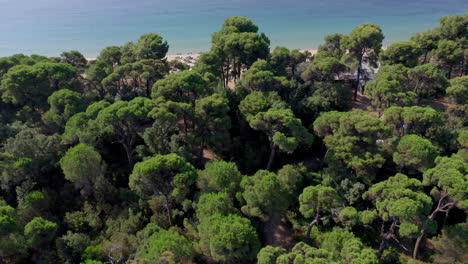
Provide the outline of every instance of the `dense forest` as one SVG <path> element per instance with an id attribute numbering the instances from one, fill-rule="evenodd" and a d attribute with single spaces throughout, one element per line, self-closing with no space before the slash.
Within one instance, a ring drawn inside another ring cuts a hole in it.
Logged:
<path id="1" fill-rule="evenodd" d="M 269 40 L 249 18 L 228 17 L 218 32 L 213 33 L 211 50 L 202 54 L 192 68 L 179 61 L 167 61 L 169 45 L 162 36 L 152 33 L 141 36 L 137 41 L 104 48 L 96 59 L 88 61 L 79 51 L 63 52 L 60 57 L 18 54 L 0 59 L 0 263 L 169 264 L 182 263 L 335 264 L 468 263 L 468 162 L 468 14 L 440 18 L 439 26 L 383 48 L 384 32 L 375 24 L 358 25 L 347 35 L 337 34 L 327 35 L 316 53 L 277 47 L 271 51 Z"/>

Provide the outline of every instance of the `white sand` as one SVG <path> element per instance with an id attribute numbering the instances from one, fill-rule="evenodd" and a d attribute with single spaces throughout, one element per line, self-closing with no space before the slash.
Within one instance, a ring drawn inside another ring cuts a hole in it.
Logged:
<path id="1" fill-rule="evenodd" d="M 177 60 L 187 64 L 191 67 L 192 67 L 199 58 L 201 53 L 181 53 L 177 54 L 171 54 L 166 56 L 166 59 L 169 61 L 173 60 Z M 308 51 L 313 55 L 317 53 L 317 49 L 298 49 L 301 51 Z"/>

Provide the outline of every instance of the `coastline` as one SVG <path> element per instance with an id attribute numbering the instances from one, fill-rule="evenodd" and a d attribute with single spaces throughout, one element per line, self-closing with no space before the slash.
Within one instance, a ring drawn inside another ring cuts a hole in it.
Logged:
<path id="1" fill-rule="evenodd" d="M 195 63 L 203 52 L 197 52 L 199 53 L 191 52 L 187 52 L 189 53 L 184 53 L 168 54 L 165 58 L 169 61 L 176 60 L 184 63 L 190 66 L 191 67 L 193 67 Z M 300 52 L 308 51 L 313 55 L 317 53 L 317 49 L 303 49 L 299 48 L 298 50 L 302 51 Z M 94 57 L 89 57 L 91 58 L 86 58 L 86 60 L 91 61 L 96 60 L 96 58 Z"/>

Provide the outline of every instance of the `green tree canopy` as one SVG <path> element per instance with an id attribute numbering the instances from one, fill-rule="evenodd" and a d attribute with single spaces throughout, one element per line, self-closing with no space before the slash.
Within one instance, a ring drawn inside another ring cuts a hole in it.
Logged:
<path id="1" fill-rule="evenodd" d="M 402 167 L 406 167 L 405 166 L 414 168 L 422 172 L 434 166 L 434 160 L 438 153 L 438 149 L 432 144 L 430 140 L 421 137 L 417 135 L 410 134 L 404 136 L 400 139 L 396 148 L 396 152 L 393 153 L 393 159 L 396 164 Z"/>
<path id="2" fill-rule="evenodd" d="M 382 43 L 384 36 L 379 26 L 374 24 L 368 24 L 368 23 L 356 27 L 353 29 L 348 37 L 344 39 L 343 47 L 349 51 L 345 56 L 344 60 L 350 62 L 353 68 L 357 69 L 357 80 L 355 86 L 355 100 L 359 86 L 363 59 L 366 57 L 370 63 L 375 63 L 380 52 L 381 51 Z"/>
<path id="3" fill-rule="evenodd" d="M 228 82 L 233 78 L 235 80 L 239 79 L 243 69 L 247 69 L 258 59 L 266 59 L 269 54 L 269 48 L 270 42 L 264 34 L 258 34 L 258 26 L 253 23 L 249 18 L 235 16 L 226 19 L 220 31 L 213 34 L 212 37 L 212 51 L 221 58 L 222 64 L 222 76 L 224 86 L 227 86 Z"/>
<path id="4" fill-rule="evenodd" d="M 423 51 L 416 42 L 412 41 L 397 41 L 388 46 L 386 50 L 382 53 L 381 58 L 383 63 L 392 65 L 393 64 L 401 64 L 407 67 L 415 67 L 418 63 L 418 58 L 422 55 Z"/>
<path id="5" fill-rule="evenodd" d="M 62 89 L 53 93 L 49 96 L 48 101 L 50 108 L 42 117 L 43 121 L 47 124 L 54 124 L 59 127 L 63 127 L 70 117 L 76 114 L 85 110 L 86 106 L 80 94 L 70 90 L 66 89 Z"/>
<path id="6" fill-rule="evenodd" d="M 173 73 L 164 79 L 157 81 L 154 85 L 152 89 L 152 97 L 155 98 L 162 97 L 167 100 L 176 102 L 187 103 L 194 105 L 196 100 L 205 96 L 208 95 L 209 91 L 206 82 L 200 74 L 194 71 L 185 71 Z"/>
<path id="7" fill-rule="evenodd" d="M 150 59 L 159 60 L 164 59 L 168 51 L 169 47 L 168 43 L 159 35 L 155 33 L 150 33 L 141 36 L 138 41 L 135 47 L 135 54 L 139 60 Z"/>
<path id="8" fill-rule="evenodd" d="M 436 253 L 434 257 L 434 263 L 439 264 L 446 264 L 451 263 L 455 264 L 460 264 L 468 261 L 468 257 L 466 253 L 468 249 L 468 245 L 466 241 L 466 237 L 468 236 L 468 224 L 464 223 L 454 225 L 445 227 L 440 235 L 430 240 L 435 249 Z"/>
<path id="9" fill-rule="evenodd" d="M 225 192 L 232 196 L 234 196 L 239 190 L 242 176 L 237 167 L 235 163 L 220 160 L 216 160 L 207 163 L 204 170 L 200 170 L 198 173 L 197 184 L 201 191 L 209 193 L 214 192 Z"/>
<path id="10" fill-rule="evenodd" d="M 459 77 L 451 79 L 450 82 L 450 86 L 447 88 L 446 93 L 450 102 L 456 104 L 460 105 L 464 105 L 468 104 L 468 76 L 462 76 L 464 77 Z"/>
<path id="11" fill-rule="evenodd" d="M 378 74 L 374 77 L 376 78 L 366 84 L 366 94 L 372 98 L 371 107 L 376 110 L 381 114 L 385 109 L 391 106 L 401 106 L 412 105 L 416 94 L 412 91 L 408 84 L 409 83 L 408 74 L 408 69 L 402 65 L 398 64 L 396 65 L 385 65 L 380 68 Z"/>
<path id="12" fill-rule="evenodd" d="M 186 262 L 191 261 L 194 256 L 194 251 L 190 242 L 183 236 L 177 232 L 172 230 L 166 230 L 162 229 L 152 234 L 149 238 L 145 239 L 138 249 L 141 253 L 141 257 L 148 260 L 153 261 L 160 261 L 168 251 L 172 253 L 174 258 L 173 258 L 176 263 L 182 263 Z M 164 263 L 162 262 L 156 262 L 159 263 Z"/>
<path id="13" fill-rule="evenodd" d="M 328 187 L 320 185 L 311 186 L 304 188 L 302 193 L 299 197 L 299 203 L 300 205 L 299 210 L 304 217 L 308 219 L 313 219 L 308 226 L 306 236 L 306 240 L 309 240 L 312 227 L 320 222 L 325 220 L 334 215 L 341 204 L 341 200 L 337 193 L 335 189 Z"/>
<path id="14" fill-rule="evenodd" d="M 328 35 L 324 37 L 325 43 L 319 46 L 318 50 L 318 54 L 320 54 L 324 52 L 329 56 L 339 59 L 341 59 L 345 53 L 344 43 L 345 43 L 347 36 L 340 34 L 336 33 L 334 34 Z"/>
<path id="15" fill-rule="evenodd" d="M 200 240 L 199 244 L 200 248 L 204 254 L 211 257 L 216 261 L 222 261 L 226 262 L 231 261 L 253 260 L 260 249 L 260 243 L 255 229 L 251 224 L 250 220 L 233 214 L 226 216 L 215 214 L 202 220 L 198 228 L 199 232 Z"/>
<path id="16" fill-rule="evenodd" d="M 165 62 L 154 59 L 145 59 L 138 61 L 118 66 L 115 70 L 101 81 L 101 83 L 106 93 L 106 97 L 113 99 L 130 100 L 137 96 L 141 96 L 150 97 L 153 85 L 156 81 L 161 79 L 168 74 L 169 69 Z"/>
<path id="17" fill-rule="evenodd" d="M 33 65 L 18 65 L 11 68 L 3 78 L 1 82 L 0 90 L 3 101 L 21 106 L 28 106 L 34 110 L 44 110 L 47 106 L 47 98 L 55 91 L 62 89 L 69 89 L 74 90 L 76 81 L 76 69 L 72 66 L 68 64 L 60 63 L 41 62 Z"/>
<path id="18" fill-rule="evenodd" d="M 286 193 L 276 174 L 264 170 L 260 170 L 252 176 L 245 176 L 241 183 L 241 186 L 243 190 L 242 197 L 246 204 L 241 209 L 243 213 L 250 216 L 259 218 L 266 223 L 274 215 L 282 215 L 288 206 L 286 197 L 284 197 Z"/>
<path id="19" fill-rule="evenodd" d="M 385 138 L 390 131 L 383 121 L 370 113 L 359 110 L 352 110 L 354 111 L 342 113 L 333 111 L 324 113 L 314 121 L 314 130 L 319 136 L 324 137 L 325 144 L 333 156 L 339 159 L 348 167 L 354 169 L 357 175 L 363 178 L 366 182 L 370 182 L 373 178 L 375 174 L 375 170 L 382 166 L 385 160 L 378 147 L 377 140 Z"/>
<path id="20" fill-rule="evenodd" d="M 60 161 L 60 165 L 62 169 L 66 179 L 74 183 L 75 187 L 85 196 L 89 196 L 93 194 L 96 184 L 101 180 L 104 175 L 105 169 L 105 165 L 102 160 L 101 155 L 90 146 L 83 144 L 78 144 L 67 151 Z"/>
<path id="21" fill-rule="evenodd" d="M 97 121 L 101 129 L 107 131 L 116 138 L 117 142 L 123 146 L 127 155 L 127 159 L 131 169 L 133 165 L 133 156 L 135 143 L 138 136 L 138 132 L 141 132 L 143 124 L 149 120 L 148 115 L 155 106 L 155 103 L 150 99 L 142 97 L 137 97 L 128 102 L 126 101 L 118 101 L 100 110 L 96 118 Z"/>
<path id="22" fill-rule="evenodd" d="M 301 76 L 303 80 L 311 82 L 316 81 L 333 81 L 338 78 L 340 74 L 344 72 L 348 69 L 346 65 L 338 59 L 334 57 L 319 57 L 314 59 L 312 63 L 308 66 Z"/>
<path id="23" fill-rule="evenodd" d="M 444 76 L 433 64 L 428 63 L 421 65 L 417 66 L 409 70 L 408 74 L 410 82 L 410 84 L 413 88 L 413 92 L 417 94 L 417 102 L 420 103 L 422 99 L 431 99 L 441 95 L 445 90 L 449 84 L 447 80 Z"/>
<path id="24" fill-rule="evenodd" d="M 398 238 L 399 236 L 412 238 L 417 236 L 423 228 L 434 228 L 434 223 L 429 220 L 428 216 L 432 207 L 432 199 L 422 191 L 422 184 L 419 180 L 410 178 L 403 174 L 397 174 L 384 181 L 374 184 L 362 197 L 371 200 L 374 204 L 377 211 L 377 216 L 383 221 L 380 235 L 382 239 L 379 249 L 379 255 L 380 257 L 390 240 L 397 242 L 397 244 L 402 245 Z"/>
<path id="25" fill-rule="evenodd" d="M 86 67 L 87 63 L 87 61 L 85 57 L 78 51 L 74 50 L 72 50 L 68 52 L 62 52 L 60 56 L 61 56 L 61 60 L 64 64 L 65 63 L 69 64 L 78 69 L 82 69 Z"/>
<path id="26" fill-rule="evenodd" d="M 173 153 L 174 154 L 163 155 L 159 155 L 138 163 L 135 166 L 132 173 L 129 178 L 129 187 L 137 193 L 141 198 L 147 199 L 156 195 L 163 196 L 165 199 L 165 205 L 168 212 L 169 223 L 172 225 L 172 219 L 171 204 L 173 199 L 180 201 L 186 196 L 189 191 L 190 186 L 194 184 L 196 179 L 196 171 L 192 165 L 183 158 Z"/>
<path id="27" fill-rule="evenodd" d="M 58 228 L 57 224 L 53 222 L 44 219 L 40 217 L 36 217 L 27 224 L 24 228 L 24 233 L 27 239 L 28 244 L 32 247 L 35 248 L 46 246 L 55 238 Z"/>
<path id="28" fill-rule="evenodd" d="M 232 196 L 223 192 L 218 193 L 206 193 L 201 195 L 196 205 L 196 210 L 197 218 L 201 221 L 211 216 L 216 214 L 220 214 L 225 216 L 236 213 L 236 210 L 233 203 Z"/>
<path id="29" fill-rule="evenodd" d="M 384 111 L 384 119 L 386 123 L 392 126 L 394 134 L 398 136 L 401 136 L 409 134 L 415 134 L 421 136 L 430 138 L 433 127 L 441 125 L 441 117 L 439 113 L 434 109 L 429 107 L 422 107 L 418 106 L 406 107 L 393 106 Z"/>

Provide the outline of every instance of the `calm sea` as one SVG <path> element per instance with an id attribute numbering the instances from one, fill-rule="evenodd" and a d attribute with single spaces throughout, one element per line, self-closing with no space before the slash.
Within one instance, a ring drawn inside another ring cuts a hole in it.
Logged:
<path id="1" fill-rule="evenodd" d="M 331 33 L 349 33 L 354 26 L 367 22 L 377 23 L 381 26 L 386 37 L 385 43 L 408 39 L 413 33 L 425 30 L 436 26 L 440 17 L 448 15 L 468 13 L 468 0 L 336 0 L 228 0 L 47 0 L 0 0 L 0 56 L 7 56 L 18 53 L 58 56 L 62 51 L 76 49 L 88 57 L 95 57 L 103 47 L 114 45 L 122 45 L 128 41 L 135 40 L 142 34 L 153 32 L 161 34 L 170 43 L 170 53 L 189 52 L 197 52 L 209 49 L 211 34 L 219 29 L 226 17 L 236 15 L 250 17 L 271 40 L 272 46 L 286 46 L 290 48 L 315 48 L 321 43 L 324 36 Z"/>

